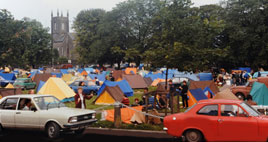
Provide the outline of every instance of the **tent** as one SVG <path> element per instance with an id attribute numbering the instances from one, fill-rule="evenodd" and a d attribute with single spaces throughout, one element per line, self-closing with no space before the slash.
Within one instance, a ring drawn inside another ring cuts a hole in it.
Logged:
<path id="1" fill-rule="evenodd" d="M 208 99 L 208 97 L 206 96 L 201 88 L 196 88 L 198 89 L 194 89 L 188 90 L 187 95 L 189 98 L 188 103 L 189 107 L 190 107 L 199 101 L 202 100 Z"/>
<path id="2" fill-rule="evenodd" d="M 104 74 L 88 74 L 88 76 L 93 80 L 94 80 L 96 76 L 98 80 L 103 82 L 107 79 L 105 77 L 107 76 Z"/>
<path id="3" fill-rule="evenodd" d="M 268 105 L 268 89 L 265 84 L 257 82 L 254 82 L 254 83 L 250 92 L 250 96 L 251 94 L 253 99 L 258 105 Z"/>
<path id="4" fill-rule="evenodd" d="M 207 88 L 203 89 L 204 94 L 209 98 L 213 98 L 214 95 L 215 97 L 215 95 L 211 90 L 209 87 L 205 87 Z"/>
<path id="5" fill-rule="evenodd" d="M 142 111 L 142 108 L 144 107 L 140 106 L 136 106 L 138 107 L 133 107 L 131 108 L 133 109 L 128 108 L 121 108 L 121 118 L 122 122 L 126 123 L 131 124 L 131 120 L 134 115 L 136 111 L 134 111 L 136 110 L 139 111 Z M 109 121 L 114 122 L 114 109 L 110 109 L 112 110 L 107 110 L 103 111 L 102 118 L 103 116 L 105 120 Z M 134 109 L 135 109 L 135 110 L 132 110 Z"/>
<path id="6" fill-rule="evenodd" d="M 36 86 L 38 86 L 41 80 L 46 82 L 50 77 L 51 77 L 53 76 L 49 73 L 44 73 L 46 74 L 35 74 L 35 76 L 33 78 L 33 82 L 36 82 Z"/>
<path id="7" fill-rule="evenodd" d="M 96 72 L 95 71 L 95 69 L 91 68 L 84 68 L 84 69 L 88 74 Z"/>
<path id="8" fill-rule="evenodd" d="M 82 77 L 83 76 L 87 76 L 88 74 L 85 70 L 81 72 Z"/>
<path id="9" fill-rule="evenodd" d="M 226 88 L 228 89 L 226 89 L 222 91 L 217 93 L 213 99 L 227 99 L 234 100 L 238 100 L 238 98 L 232 93 L 230 89 Z"/>
<path id="10" fill-rule="evenodd" d="M 251 72 L 251 68 L 247 67 L 241 67 L 237 70 L 247 71 L 246 72 L 250 73 Z"/>
<path id="11" fill-rule="evenodd" d="M 137 74 L 137 68 L 126 68 L 125 71 L 126 74 Z"/>
<path id="12" fill-rule="evenodd" d="M 76 70 L 78 71 L 77 72 L 81 73 L 86 70 L 80 68 Z"/>
<path id="13" fill-rule="evenodd" d="M 73 76 L 74 75 L 68 74 L 63 74 L 62 79 L 66 82 L 71 80 Z"/>
<path id="14" fill-rule="evenodd" d="M 4 88 L 14 88 L 14 86 L 10 83 Z"/>
<path id="15" fill-rule="evenodd" d="M 115 81 L 119 81 L 122 80 L 122 75 L 126 73 L 125 72 L 121 70 L 117 70 L 113 71 L 113 72 L 112 76 L 114 77 Z"/>
<path id="16" fill-rule="evenodd" d="M 96 105 L 101 105 L 114 104 L 116 102 L 122 102 L 123 98 L 124 98 L 124 94 L 121 89 L 120 89 L 118 85 L 117 85 L 113 87 L 109 86 L 106 86 L 99 96 L 95 99 L 93 103 L 98 104 Z"/>
<path id="17" fill-rule="evenodd" d="M 132 96 L 133 96 L 133 92 L 134 92 L 127 81 L 125 80 L 118 81 L 114 82 L 115 81 L 110 81 L 106 80 L 102 85 L 98 91 L 98 96 L 102 93 L 106 86 L 112 86 L 110 87 L 116 86 L 118 85 L 125 95 L 129 97 Z"/>
<path id="18" fill-rule="evenodd" d="M 230 89 L 231 87 L 232 86 L 226 84 L 220 88 L 219 87 L 219 91 L 222 91 L 226 89 Z"/>
<path id="19" fill-rule="evenodd" d="M 44 81 L 40 81 L 38 86 L 36 92 L 40 92 L 39 91 L 43 86 L 45 83 Z"/>
<path id="20" fill-rule="evenodd" d="M 75 96 L 75 92 L 60 78 L 50 77 L 43 86 L 38 92 L 38 94 L 48 95 L 52 95 L 59 99 L 60 100 L 64 102 L 64 99 L 68 99 L 73 97 Z"/>
<path id="21" fill-rule="evenodd" d="M 14 73 L 0 73 L 0 76 L 4 78 L 6 80 L 16 80 L 16 77 Z"/>
<path id="22" fill-rule="evenodd" d="M 51 71 L 51 75 L 56 77 L 61 78 L 62 77 L 62 73 L 52 72 Z"/>
<path id="23" fill-rule="evenodd" d="M 180 72 L 176 71 L 178 72 L 174 72 L 174 78 L 179 78 L 181 82 L 185 79 L 183 78 L 187 78 L 189 80 L 195 81 L 199 81 L 198 77 L 194 74 L 190 73 Z"/>
<path id="24" fill-rule="evenodd" d="M 150 77 L 146 78 L 143 78 L 147 85 L 150 86 L 151 86 L 152 82 L 153 82 Z"/>
<path id="25" fill-rule="evenodd" d="M 158 85 L 158 84 L 166 81 L 165 79 L 163 79 L 157 78 L 159 79 L 155 79 L 152 83 L 151 86 L 155 86 L 154 87 Z M 167 80 L 168 82 L 169 80 L 170 79 Z"/>
<path id="26" fill-rule="evenodd" d="M 199 73 L 198 76 L 201 82 L 202 81 L 206 81 L 213 80 L 212 74 L 210 73 Z"/>
<path id="27" fill-rule="evenodd" d="M 126 80 L 127 80 L 127 81 L 133 90 L 134 89 L 140 89 L 147 88 L 148 86 L 142 77 L 143 76 L 141 76 L 137 74 L 132 74 L 134 75 L 123 75 L 123 79 Z"/>
<path id="28" fill-rule="evenodd" d="M 68 69 L 60 69 L 61 73 L 64 74 L 68 74 Z"/>
<path id="29" fill-rule="evenodd" d="M 215 85 L 214 81 L 191 81 L 190 84 L 189 89 L 195 89 L 199 88 L 204 89 L 207 87 L 209 87 L 211 91 L 215 94 L 219 92 L 219 90 L 217 86 Z"/>

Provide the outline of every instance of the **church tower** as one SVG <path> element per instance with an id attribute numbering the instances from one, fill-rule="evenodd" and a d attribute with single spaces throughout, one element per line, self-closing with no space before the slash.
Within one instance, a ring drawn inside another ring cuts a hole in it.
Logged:
<path id="1" fill-rule="evenodd" d="M 59 11 L 57 9 L 57 15 L 55 16 L 53 16 L 53 12 L 51 12 L 51 32 L 53 48 L 55 48 L 58 50 L 59 54 L 60 57 L 64 57 L 68 59 L 68 60 L 72 60 L 73 59 L 72 54 L 73 49 L 75 48 L 74 41 L 75 40 L 74 35 L 73 33 L 69 33 L 69 12 L 67 12 L 67 16 L 65 17 L 64 18 L 62 11 L 60 16 L 59 14 Z"/>

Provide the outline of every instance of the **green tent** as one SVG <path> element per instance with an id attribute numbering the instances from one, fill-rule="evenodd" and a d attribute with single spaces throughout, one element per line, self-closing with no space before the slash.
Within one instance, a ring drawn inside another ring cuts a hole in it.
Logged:
<path id="1" fill-rule="evenodd" d="M 268 89 L 265 84 L 257 82 L 254 82 L 253 86 L 250 92 L 250 95 L 252 95 L 254 101 L 259 105 L 268 105 Z"/>

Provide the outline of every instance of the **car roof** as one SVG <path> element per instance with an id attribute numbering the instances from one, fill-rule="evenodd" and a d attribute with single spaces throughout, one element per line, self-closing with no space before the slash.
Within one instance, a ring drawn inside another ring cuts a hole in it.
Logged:
<path id="1" fill-rule="evenodd" d="M 19 94 L 21 95 L 17 95 L 7 96 L 3 98 L 19 98 L 24 97 L 28 98 L 39 97 L 50 96 L 52 95 L 46 95 L 32 94 Z"/>
<path id="2" fill-rule="evenodd" d="M 199 104 L 204 103 L 240 103 L 244 101 L 239 100 L 235 100 L 221 99 L 208 99 L 206 100 L 201 100 L 198 102 Z"/>

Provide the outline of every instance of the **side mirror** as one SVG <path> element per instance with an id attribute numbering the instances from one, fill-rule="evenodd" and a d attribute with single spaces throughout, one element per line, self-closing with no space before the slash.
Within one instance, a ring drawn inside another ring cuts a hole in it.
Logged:
<path id="1" fill-rule="evenodd" d="M 32 111 L 36 112 L 38 110 L 35 108 L 31 108 L 31 112 Z"/>

